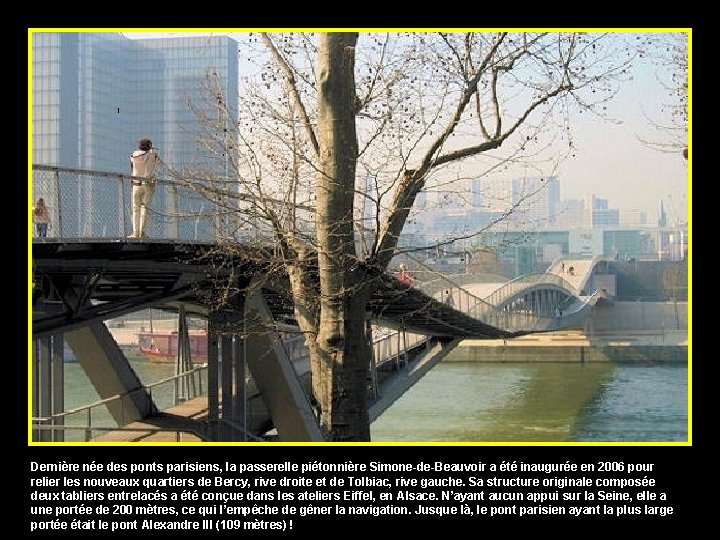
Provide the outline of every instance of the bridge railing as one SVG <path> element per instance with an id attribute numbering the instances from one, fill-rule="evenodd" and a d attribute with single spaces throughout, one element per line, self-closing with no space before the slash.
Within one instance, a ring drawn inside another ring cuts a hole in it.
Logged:
<path id="1" fill-rule="evenodd" d="M 439 277 L 433 280 L 418 284 L 417 288 L 433 298 L 447 303 L 446 292 L 449 292 L 452 297 L 452 307 L 488 325 L 510 333 L 519 332 L 546 331 L 562 328 L 561 317 L 549 317 L 538 315 L 529 311 L 512 311 L 505 309 L 500 309 L 486 300 L 471 293 L 448 277 Z"/>
<path id="2" fill-rule="evenodd" d="M 390 360 L 395 360 L 427 340 L 427 335 L 386 328 L 373 325 L 373 350 L 375 362 L 378 367 Z M 298 335 L 282 340 L 282 344 L 294 366 L 310 359 L 310 353 L 303 335 Z"/>
<path id="3" fill-rule="evenodd" d="M 110 238 L 127 237 L 132 231 L 132 188 L 130 175 L 108 172 L 83 170 L 33 164 L 33 200 L 43 197 L 51 215 L 52 224 L 48 236 L 58 238 L 99 237 Z M 148 237 L 172 240 L 213 242 L 222 239 L 232 238 L 239 241 L 256 240 L 263 234 L 258 228 L 243 228 L 235 221 L 237 212 L 224 210 L 211 202 L 215 188 L 206 181 L 196 180 L 186 183 L 157 178 L 147 233 Z M 532 331 L 546 328 L 553 325 L 547 318 L 527 313 L 499 310 L 494 305 L 500 299 L 508 296 L 531 284 L 534 278 L 539 283 L 554 279 L 558 286 L 570 290 L 575 289 L 558 275 L 543 274 L 534 276 L 524 276 L 509 283 L 485 299 L 477 297 L 449 280 L 442 278 L 421 284 L 422 291 L 443 302 L 443 291 L 450 290 L 453 297 L 454 308 L 470 314 L 485 323 L 507 331 Z"/>
<path id="4" fill-rule="evenodd" d="M 508 282 L 483 299 L 488 303 L 497 306 L 509 298 L 530 287 L 537 285 L 554 285 L 566 291 L 570 294 L 576 296 L 580 295 L 580 290 L 563 278 L 555 274 L 547 273 L 537 273 L 520 276 Z"/>
<path id="5" fill-rule="evenodd" d="M 182 400 L 205 395 L 208 383 L 203 384 L 203 378 L 207 381 L 207 364 L 203 364 L 179 374 L 159 380 L 124 393 L 113 395 L 89 404 L 44 417 L 35 417 L 31 420 L 35 431 L 51 430 L 52 437 L 56 437 L 58 433 L 62 434 L 66 431 L 76 431 L 80 429 L 74 419 L 79 418 L 85 422 L 82 424 L 85 441 L 91 441 L 96 431 L 105 431 L 114 430 L 118 426 L 99 426 L 96 420 L 97 413 L 103 414 L 102 422 L 106 422 L 105 413 L 108 403 L 120 402 L 121 419 L 120 426 L 125 425 L 124 416 L 125 407 L 130 405 L 133 395 L 146 391 L 154 402 L 159 388 L 171 384 L 175 386 L 171 403 L 167 403 L 160 406 L 161 410 L 173 405 L 177 405 Z M 193 395 L 189 395 L 182 399 L 177 391 L 177 385 L 188 386 L 194 389 Z"/>
<path id="6" fill-rule="evenodd" d="M 123 174 L 40 165 L 32 165 L 32 188 L 33 202 L 42 197 L 50 212 L 51 222 L 47 237 L 63 238 L 94 237 L 114 238 L 125 237 L 132 233 L 132 176 Z M 146 233 L 148 237 L 172 240 L 212 242 L 222 238 L 234 238 L 244 240 L 257 237 L 257 228 L 250 230 L 238 222 L 238 213 L 213 203 L 213 187 L 206 181 L 194 179 L 185 183 L 157 178 Z"/>

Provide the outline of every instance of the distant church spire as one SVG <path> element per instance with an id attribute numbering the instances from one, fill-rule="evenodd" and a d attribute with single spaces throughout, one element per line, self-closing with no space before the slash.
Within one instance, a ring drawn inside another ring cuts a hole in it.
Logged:
<path id="1" fill-rule="evenodd" d="M 667 226 L 667 218 L 662 199 L 660 199 L 659 209 L 658 216 L 658 227 L 659 227 L 663 228 Z"/>

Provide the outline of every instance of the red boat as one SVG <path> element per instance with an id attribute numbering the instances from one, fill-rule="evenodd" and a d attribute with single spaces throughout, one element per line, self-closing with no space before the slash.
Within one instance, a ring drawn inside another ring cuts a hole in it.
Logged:
<path id="1" fill-rule="evenodd" d="M 172 363 L 177 361 L 178 349 L 178 337 L 179 335 L 177 331 L 157 331 L 155 332 L 140 332 L 137 334 L 138 338 L 138 345 L 140 352 L 144 354 L 150 362 L 167 363 Z M 197 331 L 189 331 L 190 353 L 192 363 L 206 363 L 208 359 L 208 345 L 207 332 L 202 330 Z"/>

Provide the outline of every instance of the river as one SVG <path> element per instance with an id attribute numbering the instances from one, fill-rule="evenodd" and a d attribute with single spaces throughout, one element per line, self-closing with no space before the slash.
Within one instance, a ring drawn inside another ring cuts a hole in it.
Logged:
<path id="1" fill-rule="evenodd" d="M 602 363 L 501 363 L 441 362 L 371 425 L 373 441 L 477 441 L 492 442 L 590 441 L 597 442 L 686 441 L 688 434 L 688 382 L 686 365 L 670 364 L 645 365 Z"/>
<path id="2" fill-rule="evenodd" d="M 373 441 L 461 442 L 476 441 L 491 442 L 644 441 L 686 441 L 688 434 L 688 372 L 686 364 L 641 364 L 536 362 L 532 363 L 489 363 L 454 361 L 449 357 L 435 367 L 371 425 Z M 99 398 L 78 363 L 66 363 L 65 368 L 66 390 L 66 408 L 81 406 Z M 143 382 L 147 384 L 172 375 L 175 367 L 171 364 L 156 364 L 137 358 L 130 361 Z M 153 390 L 153 397 L 161 408 L 168 406 L 172 398 L 172 384 Z M 109 414 L 103 409 L 93 412 L 93 425 L 108 425 Z M 69 420 L 67 424 L 86 424 L 84 413 Z M 66 440 L 80 440 L 81 434 L 77 433 Z"/>

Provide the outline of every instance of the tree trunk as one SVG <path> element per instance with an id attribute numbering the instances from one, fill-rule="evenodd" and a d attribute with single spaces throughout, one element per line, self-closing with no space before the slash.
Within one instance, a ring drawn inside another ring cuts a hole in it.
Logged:
<path id="1" fill-rule="evenodd" d="M 367 380 L 370 350 L 365 338 L 365 309 L 368 297 L 363 282 L 363 272 L 359 270 L 355 249 L 353 226 L 353 213 L 356 163 L 358 150 L 355 121 L 355 96 L 354 62 L 357 33 L 324 33 L 320 39 L 317 69 L 318 89 L 318 121 L 319 169 L 317 179 L 317 203 L 316 226 L 320 288 L 320 312 L 315 354 L 311 357 L 313 377 L 313 391 L 320 410 L 320 424 L 328 439 L 336 441 L 369 441 L 370 437 L 367 403 Z"/>

